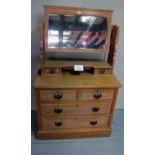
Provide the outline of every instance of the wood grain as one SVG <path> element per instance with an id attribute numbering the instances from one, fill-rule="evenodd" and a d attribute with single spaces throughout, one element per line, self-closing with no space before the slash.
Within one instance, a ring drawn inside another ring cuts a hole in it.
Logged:
<path id="1" fill-rule="evenodd" d="M 84 117 L 82 116 L 73 116 L 59 117 L 55 117 L 57 116 L 53 117 L 49 118 L 50 117 L 46 118 L 42 117 L 41 119 L 42 123 L 42 130 L 54 130 L 52 131 L 56 130 L 56 131 L 65 129 L 69 129 L 74 128 L 74 129 L 78 128 L 80 130 L 82 128 L 90 128 L 88 129 L 95 128 L 100 128 L 107 127 L 108 118 L 109 116 L 105 114 L 105 115 L 96 116 L 92 115 L 87 115 L 89 116 L 85 115 Z M 61 126 L 56 126 L 58 125 L 54 124 L 58 122 L 62 123 L 61 124 Z M 93 124 L 90 123 L 97 123 L 95 124 L 91 125 Z"/>
<path id="2" fill-rule="evenodd" d="M 54 90 L 41 89 L 40 92 L 40 101 L 72 101 L 76 100 L 76 90 L 64 90 L 60 89 Z M 60 99 L 58 98 L 57 100 L 56 96 L 58 95 L 59 96 L 60 94 L 61 98 Z"/>
<path id="3" fill-rule="evenodd" d="M 115 25 L 113 25 L 112 28 L 110 43 L 110 51 L 108 57 L 108 61 L 107 59 L 108 63 L 112 66 L 112 72 L 114 69 L 115 59 L 116 53 L 116 49 L 119 37 L 119 33 L 120 31 L 119 26 Z"/>
<path id="4" fill-rule="evenodd" d="M 78 96 L 79 100 L 91 100 L 95 101 L 104 100 L 112 99 L 113 98 L 114 90 L 115 89 L 84 89 L 79 91 L 79 95 Z M 101 95 L 101 97 L 99 98 L 95 98 L 95 95 Z"/>
<path id="5" fill-rule="evenodd" d="M 72 75 L 69 73 L 65 73 L 61 76 L 53 77 L 43 77 L 38 75 L 36 78 L 34 85 L 35 88 L 50 88 L 61 89 L 70 88 L 68 89 L 77 88 L 113 88 L 117 88 L 121 87 L 121 85 L 117 79 L 116 79 L 114 75 L 105 75 L 95 76 L 91 74 L 87 73 L 82 73 L 79 75 Z"/>
<path id="6" fill-rule="evenodd" d="M 101 102 L 99 103 L 94 102 L 90 103 L 79 103 L 75 105 L 76 104 L 66 104 L 66 102 L 62 103 L 53 104 L 43 103 L 42 102 L 40 103 L 41 115 L 46 117 L 47 116 L 59 116 L 74 115 L 78 115 L 76 116 L 90 114 L 94 115 L 103 114 L 109 114 L 110 112 L 111 107 L 111 103 L 108 102 L 104 103 Z"/>
<path id="7" fill-rule="evenodd" d="M 69 67 L 80 64 L 80 65 L 84 65 L 84 67 L 88 67 L 99 68 L 112 68 L 111 65 L 110 66 L 107 62 L 93 61 L 80 61 L 76 60 L 78 61 L 73 61 L 53 60 L 52 61 L 48 60 L 44 60 L 40 61 L 40 66 L 43 67 L 62 67 L 60 68 L 65 67 Z"/>
<path id="8" fill-rule="evenodd" d="M 54 61 L 48 60 L 41 60 L 40 63 L 41 72 L 41 76 L 45 76 L 62 75 L 64 71 L 65 72 L 68 72 L 73 73 L 74 71 L 74 65 L 83 65 L 84 71 L 84 72 L 88 72 L 94 74 L 94 75 L 105 74 L 111 74 L 112 70 L 111 64 L 110 66 L 107 62 L 88 61 L 68 61 L 52 60 Z"/>
<path id="9" fill-rule="evenodd" d="M 106 128 L 96 128 L 89 130 L 91 129 L 73 129 L 65 130 L 58 132 L 60 131 L 49 131 L 41 130 L 37 132 L 37 138 L 40 139 L 61 139 L 76 138 L 91 137 L 98 137 L 109 136 L 111 135 L 111 131 L 112 131 L 110 127 Z"/>
<path id="10" fill-rule="evenodd" d="M 44 58 L 45 53 L 44 44 L 44 25 L 45 24 L 41 23 L 39 25 L 39 34 L 40 48 L 40 59 L 43 60 Z"/>

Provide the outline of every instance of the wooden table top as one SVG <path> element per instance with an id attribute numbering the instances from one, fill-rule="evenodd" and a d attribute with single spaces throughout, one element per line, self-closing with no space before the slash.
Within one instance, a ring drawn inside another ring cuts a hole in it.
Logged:
<path id="1" fill-rule="evenodd" d="M 34 85 L 35 88 L 63 88 L 61 89 L 68 88 L 118 88 L 122 86 L 113 74 L 109 75 L 95 75 L 88 73 L 82 73 L 79 75 L 72 75 L 69 73 L 64 73 L 60 76 L 55 76 L 47 77 L 38 75 L 36 78 Z"/>

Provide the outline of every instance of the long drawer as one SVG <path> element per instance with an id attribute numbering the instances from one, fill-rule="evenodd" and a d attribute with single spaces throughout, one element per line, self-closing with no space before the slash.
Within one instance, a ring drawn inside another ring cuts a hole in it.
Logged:
<path id="1" fill-rule="evenodd" d="M 72 101 L 76 100 L 76 90 L 46 90 L 42 89 L 44 90 L 40 90 L 40 101 Z"/>
<path id="2" fill-rule="evenodd" d="M 69 115 L 77 115 L 94 114 L 100 114 L 109 113 L 110 111 L 111 105 L 112 104 L 107 102 L 105 103 L 82 103 L 78 105 L 56 104 L 47 104 L 43 103 L 42 105 L 42 103 L 40 104 L 41 114 L 43 116 L 52 116 L 56 115 L 54 116 Z"/>
<path id="3" fill-rule="evenodd" d="M 91 100 L 95 101 L 102 100 L 112 100 L 113 98 L 114 93 L 114 89 L 82 89 L 84 90 L 79 90 L 78 97 L 78 99 L 82 101 L 85 100 Z"/>
<path id="4" fill-rule="evenodd" d="M 108 119 L 108 115 L 102 115 L 100 116 L 95 116 L 91 117 L 89 116 L 88 118 L 82 117 L 67 117 L 69 118 L 59 117 L 46 118 L 42 117 L 41 119 L 42 123 L 42 129 L 45 130 L 56 130 L 63 129 L 80 128 L 78 129 L 83 128 L 99 128 L 106 127 L 107 125 Z"/>

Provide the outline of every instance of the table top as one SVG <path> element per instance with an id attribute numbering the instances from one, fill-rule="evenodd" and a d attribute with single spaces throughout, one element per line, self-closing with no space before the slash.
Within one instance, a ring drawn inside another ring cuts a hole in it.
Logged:
<path id="1" fill-rule="evenodd" d="M 88 73 L 82 73 L 79 75 L 73 75 L 70 73 L 64 73 L 61 75 L 54 75 L 49 77 L 37 75 L 34 85 L 35 88 L 117 88 L 121 87 L 121 85 L 120 83 L 113 74 L 105 75 L 96 75 Z"/>

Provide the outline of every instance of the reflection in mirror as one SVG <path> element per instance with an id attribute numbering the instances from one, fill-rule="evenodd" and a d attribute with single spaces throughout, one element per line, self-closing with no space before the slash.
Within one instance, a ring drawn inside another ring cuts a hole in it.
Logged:
<path id="1" fill-rule="evenodd" d="M 105 17 L 88 16 L 72 15 L 49 14 L 48 17 L 48 48 L 76 48 L 87 49 L 85 48 L 92 49 L 106 49 L 107 43 L 107 18 Z"/>

